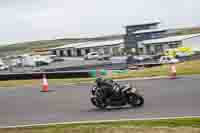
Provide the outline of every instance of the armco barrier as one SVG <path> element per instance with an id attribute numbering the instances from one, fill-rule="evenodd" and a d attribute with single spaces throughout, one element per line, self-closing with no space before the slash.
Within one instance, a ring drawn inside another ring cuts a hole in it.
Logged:
<path id="1" fill-rule="evenodd" d="M 44 69 L 43 71 L 47 72 L 62 71 L 76 71 L 83 70 L 87 71 L 95 69 L 99 68 L 98 69 L 116 70 L 123 69 L 127 69 L 127 65 L 126 64 L 118 63 L 113 64 L 111 63 L 104 63 L 106 64 L 91 65 L 78 66 L 68 67 L 58 68 L 54 68 Z"/>
<path id="2" fill-rule="evenodd" d="M 46 74 L 47 78 L 50 79 L 54 79 L 71 78 L 83 78 L 90 77 L 89 71 L 66 71 L 68 72 L 64 71 L 59 71 L 61 72 L 41 72 L 25 73 L 12 73 L 0 74 L 0 80 L 21 80 L 40 79 L 42 78 L 42 74 Z"/>

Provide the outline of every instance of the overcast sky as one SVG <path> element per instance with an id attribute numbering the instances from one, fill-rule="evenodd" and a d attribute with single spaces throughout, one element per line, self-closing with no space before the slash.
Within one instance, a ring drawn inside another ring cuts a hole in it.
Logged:
<path id="1" fill-rule="evenodd" d="M 33 40 L 40 40 L 60 38 L 69 37 L 76 37 L 91 36 L 124 33 L 124 26 L 127 25 L 152 21 L 160 20 L 162 24 L 161 26 L 173 27 L 178 26 L 200 26 L 200 0 L 0 0 L 0 44 L 4 44 L 9 43 L 26 41 Z"/>

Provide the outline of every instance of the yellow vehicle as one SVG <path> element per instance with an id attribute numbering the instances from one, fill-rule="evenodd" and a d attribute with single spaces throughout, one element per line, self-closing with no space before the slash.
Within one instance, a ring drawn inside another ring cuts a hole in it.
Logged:
<path id="1" fill-rule="evenodd" d="M 183 47 L 178 47 L 180 48 L 168 49 L 164 52 L 165 57 L 166 56 L 174 57 L 178 56 L 182 57 L 183 56 L 190 56 L 194 54 L 194 53 L 191 48 Z"/>

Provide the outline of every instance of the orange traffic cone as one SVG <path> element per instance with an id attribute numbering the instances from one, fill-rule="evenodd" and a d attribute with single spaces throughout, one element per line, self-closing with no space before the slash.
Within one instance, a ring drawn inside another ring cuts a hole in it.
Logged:
<path id="1" fill-rule="evenodd" d="M 176 79 L 176 67 L 173 63 L 170 67 L 170 71 L 171 75 L 170 74 L 170 79 Z"/>
<path id="2" fill-rule="evenodd" d="M 48 88 L 48 84 L 47 79 L 45 74 L 43 74 L 43 77 L 42 82 L 43 80 L 42 92 L 48 92 L 49 91 Z"/>

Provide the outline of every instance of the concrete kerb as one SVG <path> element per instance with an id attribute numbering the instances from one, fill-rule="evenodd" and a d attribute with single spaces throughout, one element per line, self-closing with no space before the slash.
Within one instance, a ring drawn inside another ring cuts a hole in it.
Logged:
<path id="1" fill-rule="evenodd" d="M 170 77 L 168 76 L 157 76 L 153 77 L 146 77 L 136 78 L 132 78 L 120 79 L 116 79 L 116 81 L 123 81 L 136 80 L 150 80 L 163 79 L 167 79 Z"/>

